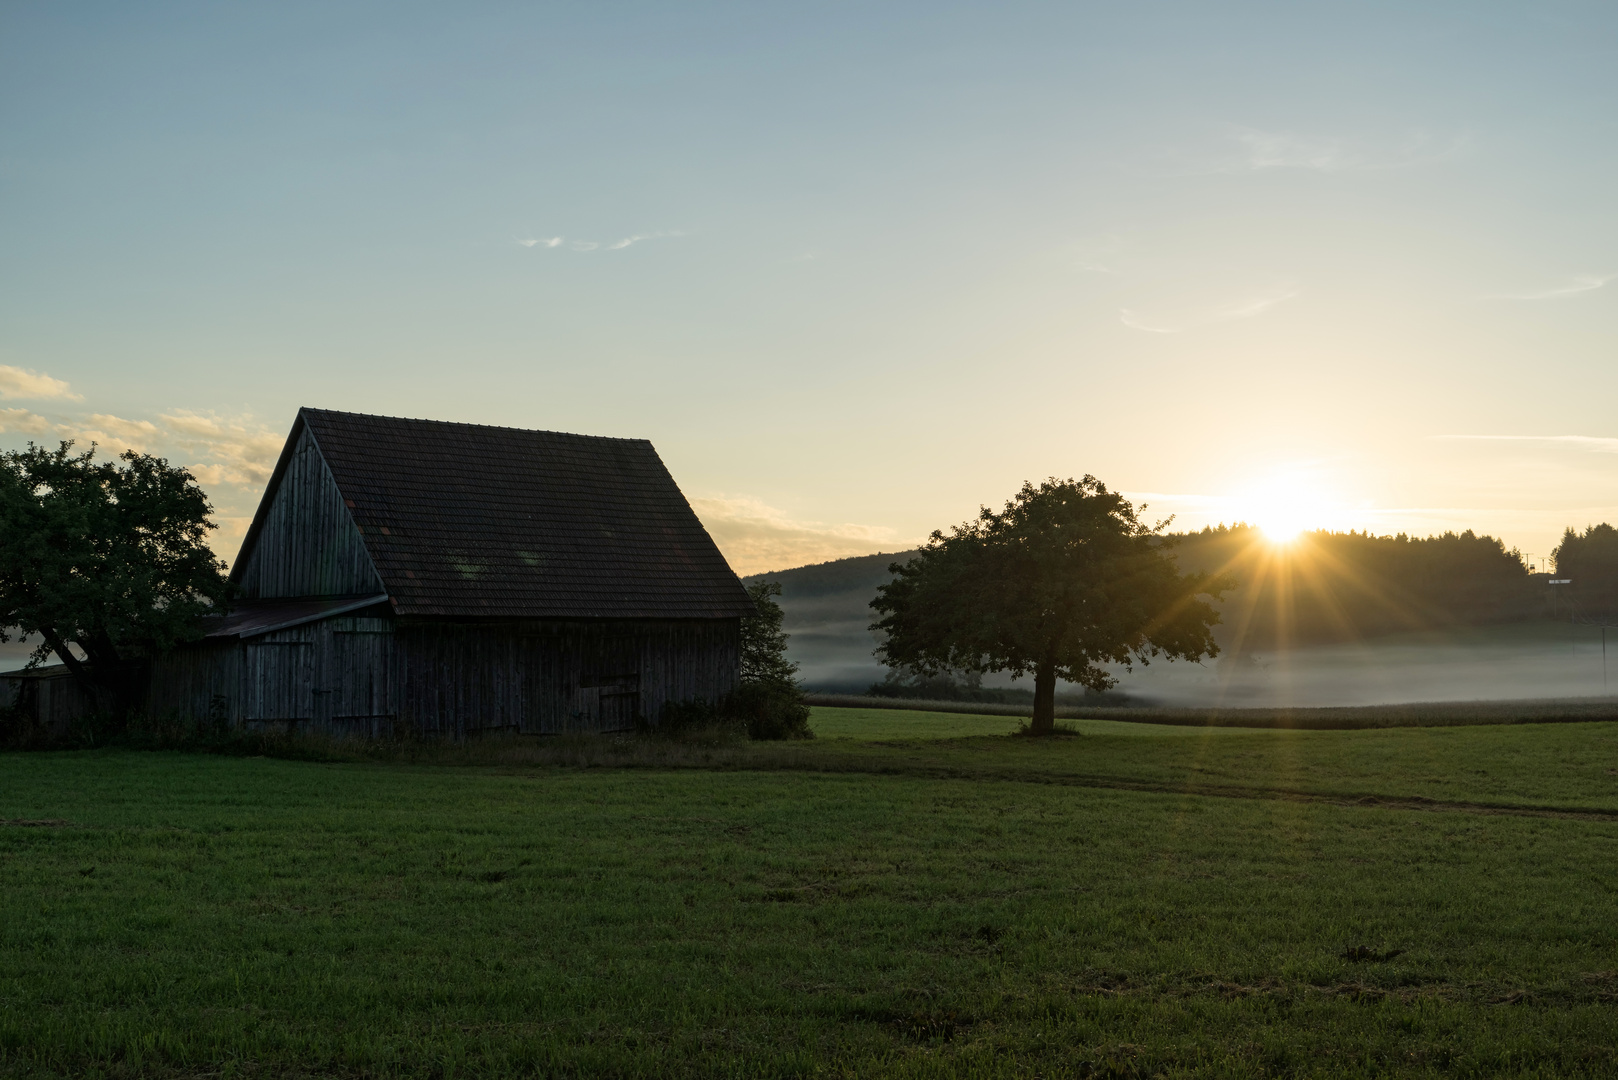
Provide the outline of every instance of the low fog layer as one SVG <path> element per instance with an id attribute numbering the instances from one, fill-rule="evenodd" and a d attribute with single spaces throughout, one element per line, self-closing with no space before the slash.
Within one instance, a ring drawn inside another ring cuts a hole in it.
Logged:
<path id="1" fill-rule="evenodd" d="M 1301 706 L 1364 705 L 1408 702 L 1594 696 L 1618 690 L 1618 630 L 1608 630 L 1611 687 L 1604 686 L 1601 629 L 1543 618 L 1505 624 L 1367 636 L 1352 642 L 1308 645 L 1294 648 L 1228 648 L 1237 632 L 1228 624 L 1218 629 L 1226 652 L 1200 664 L 1159 661 L 1115 672 L 1120 690 L 1145 705 Z M 906 556 L 882 554 L 759 576 L 782 582 L 790 656 L 800 664 L 800 674 L 810 689 L 857 694 L 882 681 L 887 671 L 872 657 L 875 640 L 867 628 L 873 617 L 866 604 L 887 575 L 887 565 Z M 990 676 L 984 686 L 1032 684 Z"/>
<path id="2" fill-rule="evenodd" d="M 1390 704 L 1408 702 L 1591 696 L 1605 694 L 1600 628 L 1549 622 L 1478 630 L 1393 636 L 1352 644 L 1323 645 L 1289 650 L 1226 654 L 1199 664 L 1159 661 L 1127 671 L 1115 669 L 1119 689 L 1144 705 L 1313 706 Z M 872 658 L 873 641 L 862 620 L 817 621 L 812 606 L 786 606 L 790 656 L 801 665 L 801 676 L 812 689 L 859 693 L 882 680 L 887 671 Z M 1608 630 L 1609 676 L 1618 691 L 1618 630 Z M 989 678 L 984 685 L 1025 685 L 1031 690 L 1032 682 Z"/>

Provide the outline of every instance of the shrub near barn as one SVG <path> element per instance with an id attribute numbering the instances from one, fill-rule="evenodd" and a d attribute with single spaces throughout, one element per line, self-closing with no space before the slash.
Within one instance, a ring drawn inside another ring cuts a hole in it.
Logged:
<path id="1" fill-rule="evenodd" d="M 786 658 L 788 636 L 783 630 L 784 613 L 775 599 L 781 592 L 781 586 L 774 582 L 760 582 L 746 587 L 760 614 L 742 621 L 741 640 L 741 679 L 729 705 L 733 714 L 744 723 L 751 739 L 797 739 L 814 737 L 809 725 L 810 710 L 797 677 L 798 665 Z"/>
<path id="2" fill-rule="evenodd" d="M 798 665 L 785 656 L 789 636 L 783 630 L 784 612 L 774 598 L 782 593 L 779 583 L 764 581 L 745 586 L 759 614 L 740 620 L 740 679 L 734 691 L 717 704 L 700 700 L 666 704 L 655 728 L 664 734 L 681 735 L 709 729 L 732 729 L 758 740 L 807 739 L 815 737 L 809 726 L 811 711 L 797 677 Z"/>

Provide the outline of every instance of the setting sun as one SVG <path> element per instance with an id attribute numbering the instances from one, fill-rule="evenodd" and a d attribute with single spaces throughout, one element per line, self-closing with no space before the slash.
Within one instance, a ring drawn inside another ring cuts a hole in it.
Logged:
<path id="1" fill-rule="evenodd" d="M 1326 491 L 1316 477 L 1295 472 L 1274 476 L 1256 484 L 1238 496 L 1241 518 L 1258 527 L 1270 543 L 1280 545 L 1293 542 L 1304 532 L 1316 529 L 1344 527 L 1344 508 L 1341 502 Z"/>
<path id="2" fill-rule="evenodd" d="M 1298 517 L 1283 510 L 1278 511 L 1273 515 L 1260 520 L 1258 524 L 1266 539 L 1274 544 L 1287 544 L 1296 540 L 1306 527 Z"/>

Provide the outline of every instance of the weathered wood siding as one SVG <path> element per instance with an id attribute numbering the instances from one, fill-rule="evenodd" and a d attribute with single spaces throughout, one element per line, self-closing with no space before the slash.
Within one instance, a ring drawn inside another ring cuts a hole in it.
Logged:
<path id="1" fill-rule="evenodd" d="M 454 739 L 496 730 L 532 734 L 630 730 L 639 716 L 656 719 L 666 701 L 716 700 L 733 689 L 739 673 L 739 624 L 737 620 L 465 623 L 398 620 L 384 616 L 341 616 L 249 639 L 184 647 L 153 665 L 151 699 L 153 713 L 262 730 L 292 730 L 371 738 L 402 734 Z"/>
<path id="2" fill-rule="evenodd" d="M 76 723 L 97 712 L 101 705 L 91 691 L 65 671 L 41 675 L 17 676 L 0 679 L 0 708 L 15 709 L 18 717 L 27 725 L 33 725 L 54 736 L 66 736 Z"/>
<path id="3" fill-rule="evenodd" d="M 236 726 L 241 720 L 242 643 L 236 640 L 203 641 L 183 645 L 152 660 L 146 710 L 156 718 L 176 718 L 199 724 L 208 722 L 216 726 Z"/>
<path id="4" fill-rule="evenodd" d="M 149 700 L 154 715 L 176 714 L 192 722 L 209 721 L 252 729 L 311 731 L 343 736 L 382 737 L 393 734 L 398 711 L 395 698 L 393 619 L 347 615 L 247 639 L 182 647 L 154 664 Z"/>
<path id="5" fill-rule="evenodd" d="M 236 578 L 246 598 L 278 598 L 378 594 L 384 591 L 359 531 L 310 432 L 303 430 L 254 544 Z"/>
<path id="6" fill-rule="evenodd" d="M 639 716 L 656 720 L 666 701 L 716 700 L 734 688 L 739 674 L 739 620 L 518 622 L 476 623 L 401 621 L 397 635 L 403 680 L 401 721 L 407 729 L 429 736 L 457 738 L 480 732 L 504 730 L 528 734 L 630 730 Z"/>

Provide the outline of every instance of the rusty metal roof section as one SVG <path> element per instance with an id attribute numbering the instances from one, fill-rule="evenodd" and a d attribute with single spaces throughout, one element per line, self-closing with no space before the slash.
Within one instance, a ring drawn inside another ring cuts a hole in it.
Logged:
<path id="1" fill-rule="evenodd" d="M 230 603 L 228 612 L 222 615 L 204 617 L 202 625 L 205 638 L 248 638 L 384 604 L 388 601 L 387 594 L 364 597 L 256 600 L 237 600 Z"/>
<path id="2" fill-rule="evenodd" d="M 397 614 L 409 616 L 524 618 L 729 618 L 755 614 L 751 600 L 648 441 L 392 417 L 301 408 L 289 445 L 304 425 L 312 434 L 360 531 Z M 260 522 L 256 521 L 243 550 L 253 544 Z M 265 496 L 267 505 L 284 463 Z"/>

